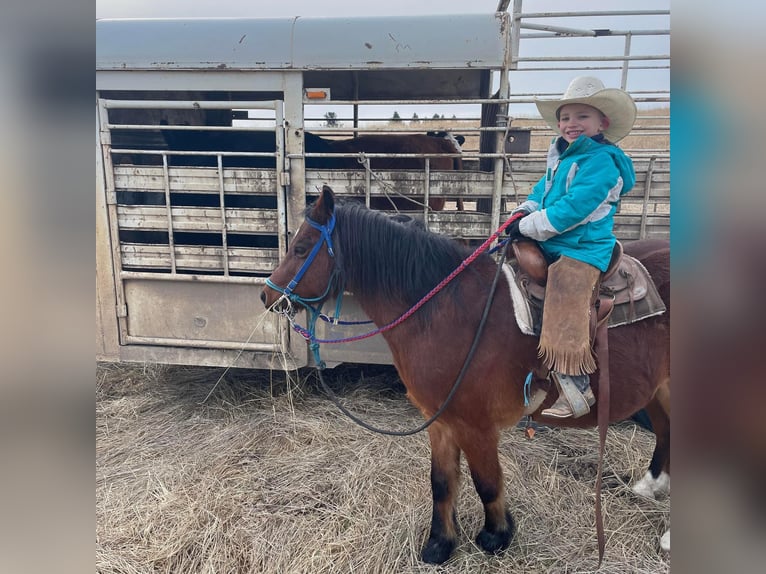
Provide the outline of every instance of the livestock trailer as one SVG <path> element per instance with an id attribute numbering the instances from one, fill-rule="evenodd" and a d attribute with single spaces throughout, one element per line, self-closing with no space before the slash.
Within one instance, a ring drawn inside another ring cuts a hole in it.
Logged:
<path id="1" fill-rule="evenodd" d="M 325 182 L 340 196 L 355 196 L 369 205 L 391 196 L 412 198 L 411 214 L 432 230 L 475 243 L 487 238 L 529 190 L 544 169 L 545 155 L 529 148 L 536 128 L 518 128 L 509 113 L 515 103 L 510 87 L 512 75 L 518 68 L 523 14 L 502 12 L 487 14 L 373 18 L 207 19 L 97 20 L 96 95 L 97 154 L 96 296 L 97 360 L 290 369 L 312 364 L 306 341 L 292 331 L 284 318 L 264 311 L 258 295 L 303 219 L 304 209 Z M 633 196 L 634 207 L 617 215 L 617 234 L 624 239 L 669 235 L 669 151 L 661 149 L 634 155 L 639 181 Z M 426 132 L 463 134 L 464 148 L 451 154 L 380 152 L 338 155 L 357 164 L 359 169 L 323 162 L 334 154 L 313 143 L 384 133 L 403 135 Z M 390 363 L 391 357 L 381 337 L 346 344 L 323 346 L 322 357 L 330 366 L 341 362 Z M 364 332 L 365 326 L 324 326 L 318 327 L 319 338 L 339 338 Z M 375 158 L 413 158 L 419 159 L 418 169 L 376 169 Z M 342 302 L 345 320 L 365 319 L 351 295 Z M 404 118 L 390 111 L 409 106 L 438 113 Z M 452 169 L 431 168 L 443 156 L 461 161 Z M 474 121 L 464 120 L 461 110 L 476 110 Z M 434 199 L 444 200 L 442 209 L 431 208 Z M 349 110 L 343 118 L 325 110 Z"/>

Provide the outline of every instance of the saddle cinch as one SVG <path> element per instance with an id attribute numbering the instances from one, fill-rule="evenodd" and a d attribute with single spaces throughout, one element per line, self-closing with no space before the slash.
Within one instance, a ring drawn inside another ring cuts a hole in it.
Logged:
<path id="1" fill-rule="evenodd" d="M 608 268 L 601 276 L 598 292 L 593 301 L 595 309 L 592 315 L 592 339 L 595 334 L 595 326 L 608 319 L 608 328 L 629 324 L 665 312 L 666 308 L 646 268 L 636 259 L 624 253 L 619 240 L 615 245 Z M 537 242 L 530 240 L 519 240 L 511 243 L 513 257 L 509 263 L 513 269 L 516 283 L 529 303 L 534 333 L 540 335 L 548 267 L 548 263 Z"/>

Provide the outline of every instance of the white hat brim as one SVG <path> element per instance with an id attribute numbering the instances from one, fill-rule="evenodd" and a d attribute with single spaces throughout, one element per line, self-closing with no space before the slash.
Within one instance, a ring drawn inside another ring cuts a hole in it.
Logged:
<path id="1" fill-rule="evenodd" d="M 637 109 L 634 101 L 627 93 L 618 89 L 608 88 L 586 97 L 572 98 L 556 100 L 534 100 L 537 108 L 545 122 L 555 131 L 560 134 L 556 112 L 562 105 L 579 103 L 591 106 L 601 111 L 609 120 L 609 127 L 603 131 L 604 136 L 611 142 L 616 142 L 628 135 L 634 125 L 637 113 Z"/>

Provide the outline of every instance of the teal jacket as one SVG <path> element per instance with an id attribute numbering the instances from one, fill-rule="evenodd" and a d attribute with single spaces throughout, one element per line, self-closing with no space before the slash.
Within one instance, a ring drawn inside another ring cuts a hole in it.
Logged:
<path id="1" fill-rule="evenodd" d="M 513 211 L 525 210 L 531 213 L 520 221 L 519 230 L 526 236 L 538 241 L 549 260 L 553 261 L 564 255 L 590 264 L 605 272 L 616 240 L 613 232 L 614 218 L 621 197 L 635 186 L 635 173 L 632 160 L 617 146 L 582 135 L 562 151 L 565 141 L 559 137 L 554 139 L 549 150 L 546 173 L 534 187 L 527 200 Z"/>

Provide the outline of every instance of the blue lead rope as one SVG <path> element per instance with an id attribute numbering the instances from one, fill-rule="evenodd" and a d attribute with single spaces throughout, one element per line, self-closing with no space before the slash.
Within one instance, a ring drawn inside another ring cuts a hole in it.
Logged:
<path id="1" fill-rule="evenodd" d="M 526 377 L 523 389 L 524 401 L 524 406 L 529 406 L 529 391 L 531 384 L 533 374 L 531 370 Z"/>
<path id="2" fill-rule="evenodd" d="M 493 247 L 489 250 L 488 249 L 488 254 L 493 254 L 499 250 L 500 249 L 505 247 L 511 240 L 512 239 L 505 237 L 507 238 L 505 238 L 498 242 L 498 244 Z"/>

